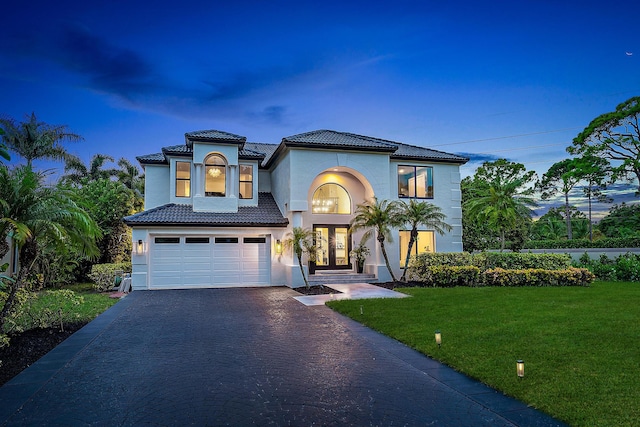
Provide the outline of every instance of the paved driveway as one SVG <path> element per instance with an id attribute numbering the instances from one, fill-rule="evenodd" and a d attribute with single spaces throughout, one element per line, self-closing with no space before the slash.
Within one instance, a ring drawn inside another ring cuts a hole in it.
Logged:
<path id="1" fill-rule="evenodd" d="M 40 361 L 0 389 L 0 424 L 13 425 L 151 425 L 397 426 L 457 426 L 562 425 L 554 420 L 457 373 L 402 345 L 337 314 L 324 306 L 308 307 L 291 298 L 298 293 L 286 288 L 247 288 L 169 291 L 135 291 L 51 352 Z"/>

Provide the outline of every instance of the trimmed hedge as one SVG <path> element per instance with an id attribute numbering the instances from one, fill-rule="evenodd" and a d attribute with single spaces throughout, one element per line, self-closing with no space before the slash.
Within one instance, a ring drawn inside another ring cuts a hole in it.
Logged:
<path id="1" fill-rule="evenodd" d="M 478 286 L 586 286 L 596 278 L 588 269 L 571 267 L 571 257 L 565 254 L 495 253 L 483 252 L 479 254 L 459 253 L 425 253 L 412 258 L 407 274 L 410 280 L 421 282 L 428 287 Z"/>
<path id="2" fill-rule="evenodd" d="M 529 241 L 524 244 L 524 249 L 569 249 L 592 248 L 635 248 L 640 247 L 640 238 L 602 238 L 592 242 L 587 239 L 559 240 L 547 240 Z"/>
<path id="3" fill-rule="evenodd" d="M 125 273 L 131 273 L 132 269 L 132 265 L 131 262 L 121 262 L 123 263 L 100 264 L 93 265 L 91 271 L 88 276 L 93 281 L 95 289 L 100 292 L 105 292 L 111 290 L 116 284 L 116 271 L 122 271 Z"/>
<path id="4" fill-rule="evenodd" d="M 595 275 L 586 269 L 569 267 L 571 268 L 563 270 L 527 269 L 521 270 L 510 270 L 498 268 L 487 270 L 482 273 L 482 281 L 485 286 L 519 287 L 524 286 L 534 286 L 538 287 L 549 286 L 586 286 L 590 283 L 595 280 Z"/>

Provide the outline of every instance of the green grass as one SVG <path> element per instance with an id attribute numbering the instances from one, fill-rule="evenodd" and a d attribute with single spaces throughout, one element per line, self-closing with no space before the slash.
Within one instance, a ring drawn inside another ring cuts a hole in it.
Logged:
<path id="1" fill-rule="evenodd" d="M 74 291 L 76 298 L 71 298 L 61 293 L 42 291 L 38 292 L 35 298 L 27 302 L 23 313 L 16 320 L 19 329 L 26 330 L 36 327 L 49 326 L 57 326 L 72 323 L 88 323 L 119 300 L 110 298 L 107 294 L 96 293 L 91 282 L 66 286 L 62 289 Z"/>
<path id="2" fill-rule="evenodd" d="M 640 284 L 624 282 L 596 282 L 590 287 L 507 288 L 406 288 L 400 290 L 413 298 L 339 301 L 328 303 L 332 308 L 370 327 L 396 339 L 460 371 L 535 407 L 574 426 L 639 426 L 640 420 Z M 515 372 L 517 359 L 525 360 L 525 378 L 518 379 Z M 433 338 L 436 328 L 442 332 L 442 347 L 438 348 Z"/>

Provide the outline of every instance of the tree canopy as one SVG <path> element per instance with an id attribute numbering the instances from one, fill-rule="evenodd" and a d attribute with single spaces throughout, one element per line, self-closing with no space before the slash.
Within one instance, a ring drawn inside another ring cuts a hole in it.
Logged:
<path id="1" fill-rule="evenodd" d="M 593 119 L 585 129 L 574 138 L 571 146 L 567 148 L 568 152 L 575 155 L 585 154 L 606 159 L 612 161 L 611 166 L 612 175 L 614 179 L 635 177 L 638 181 L 638 192 L 640 188 L 640 97 L 633 97 L 616 106 L 615 111 L 605 113 Z"/>
<path id="2" fill-rule="evenodd" d="M 52 125 L 38 121 L 34 112 L 27 116 L 25 122 L 19 122 L 11 118 L 0 118 L 0 124 L 5 134 L 1 136 L 8 149 L 16 153 L 26 161 L 28 165 L 32 165 L 33 161 L 38 159 L 49 160 L 66 160 L 72 157 L 61 143 L 64 141 L 79 141 L 84 138 L 74 133 L 70 132 L 66 125 Z"/>

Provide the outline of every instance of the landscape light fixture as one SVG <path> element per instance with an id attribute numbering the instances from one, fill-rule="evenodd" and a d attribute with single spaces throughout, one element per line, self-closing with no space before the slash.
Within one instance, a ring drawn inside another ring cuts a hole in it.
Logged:
<path id="1" fill-rule="evenodd" d="M 141 239 L 140 239 L 136 242 L 134 251 L 137 255 L 141 255 L 144 254 L 145 250 L 145 244 L 143 240 Z"/>
<path id="2" fill-rule="evenodd" d="M 281 255 L 283 250 L 283 248 L 282 243 L 280 239 L 277 239 L 275 245 L 275 251 L 277 255 Z"/>
<path id="3" fill-rule="evenodd" d="M 517 375 L 519 378 L 523 378 L 524 376 L 524 361 L 522 360 L 517 360 L 516 371 L 517 369 Z"/>
<path id="4" fill-rule="evenodd" d="M 435 333 L 435 339 L 436 343 L 440 349 L 442 341 L 441 335 L 441 332 L 438 330 L 436 330 Z"/>

